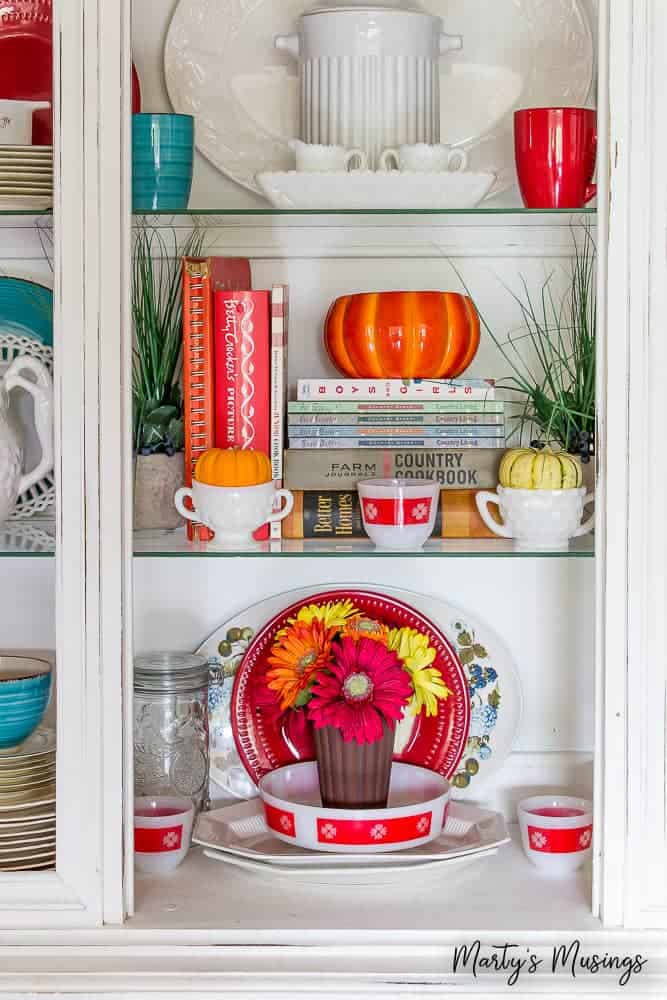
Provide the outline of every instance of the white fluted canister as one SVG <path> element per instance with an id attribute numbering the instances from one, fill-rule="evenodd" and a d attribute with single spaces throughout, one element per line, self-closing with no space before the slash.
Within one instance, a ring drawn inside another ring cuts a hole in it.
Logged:
<path id="1" fill-rule="evenodd" d="M 368 154 L 370 166 L 375 169 L 384 148 L 421 142 L 438 143 L 440 139 L 440 58 L 443 53 L 463 47 L 461 37 L 445 35 L 441 18 L 423 12 L 381 7 L 355 7 L 317 10 L 302 15 L 298 34 L 278 37 L 275 45 L 299 60 L 301 93 L 301 139 L 306 142 L 360 148 Z"/>

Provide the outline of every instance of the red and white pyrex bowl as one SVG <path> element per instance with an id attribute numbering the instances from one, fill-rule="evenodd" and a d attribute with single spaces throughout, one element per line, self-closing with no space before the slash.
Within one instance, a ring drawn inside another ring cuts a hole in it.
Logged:
<path id="1" fill-rule="evenodd" d="M 316 761 L 282 767 L 263 777 L 259 784 L 267 826 L 279 840 L 313 850 L 334 853 L 380 853 L 416 847 L 436 839 L 441 833 L 445 824 L 451 789 L 450 783 L 439 774 L 410 764 L 393 763 L 388 808 L 364 809 L 335 809 L 322 807 Z"/>
<path id="2" fill-rule="evenodd" d="M 589 800 L 572 796 L 552 795 L 548 796 L 536 796 L 522 800 L 518 806 L 518 815 L 524 852 L 530 861 L 545 874 L 558 877 L 573 874 L 592 854 L 593 808 Z"/>

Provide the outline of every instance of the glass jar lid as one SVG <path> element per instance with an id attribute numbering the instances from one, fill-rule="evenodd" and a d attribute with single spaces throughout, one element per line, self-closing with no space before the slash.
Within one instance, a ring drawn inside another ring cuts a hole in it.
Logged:
<path id="1" fill-rule="evenodd" d="M 186 654 L 158 652 L 136 657 L 134 663 L 134 690 L 148 692 L 183 692 L 207 686 L 209 678 L 209 669 L 206 657 L 196 654 Z"/>

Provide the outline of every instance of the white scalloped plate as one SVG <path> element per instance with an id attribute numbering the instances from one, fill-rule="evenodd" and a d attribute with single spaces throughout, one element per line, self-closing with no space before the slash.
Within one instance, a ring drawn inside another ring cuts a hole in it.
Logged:
<path id="1" fill-rule="evenodd" d="M 299 89 L 296 63 L 273 47 L 274 36 L 296 32 L 300 15 L 312 5 L 305 0 L 180 0 L 174 11 L 165 46 L 165 78 L 174 110 L 196 116 L 196 144 L 201 153 L 226 175 L 248 189 L 260 193 L 255 174 L 290 170 L 295 163 L 286 143 L 299 132 Z M 423 0 L 420 8 L 443 19 L 446 32 L 464 36 L 464 50 L 443 58 L 441 77 L 441 141 L 467 149 L 472 171 L 499 175 L 495 192 L 514 184 L 513 113 L 519 107 L 585 104 L 590 96 L 594 61 L 592 32 L 580 0 Z"/>

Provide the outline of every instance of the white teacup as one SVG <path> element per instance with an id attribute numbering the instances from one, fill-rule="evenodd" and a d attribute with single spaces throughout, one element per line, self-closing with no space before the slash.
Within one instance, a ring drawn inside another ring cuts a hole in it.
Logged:
<path id="1" fill-rule="evenodd" d="M 562 490 L 534 490 L 510 488 L 498 486 L 497 493 L 481 492 L 476 495 L 476 502 L 480 515 L 489 529 L 501 537 L 514 539 L 517 548 L 539 550 L 568 549 L 569 540 L 585 535 L 593 530 L 595 521 L 594 515 L 582 524 L 584 507 L 594 500 L 594 494 L 587 495 L 585 488 Z M 497 504 L 504 524 L 498 524 L 491 516 L 488 508 L 489 504 Z"/>
<path id="2" fill-rule="evenodd" d="M 188 520 L 204 524 L 215 533 L 215 539 L 211 544 L 221 548 L 254 546 L 253 533 L 265 524 L 281 521 L 293 510 L 294 495 L 286 489 L 276 490 L 272 482 L 254 486 L 238 487 L 222 487 L 203 484 L 195 481 L 192 488 L 182 488 L 175 494 L 175 504 L 180 514 Z M 273 512 L 277 500 L 285 498 L 285 504 L 279 512 Z M 188 509 L 184 502 L 186 498 L 190 498 L 194 509 Z"/>
<path id="3" fill-rule="evenodd" d="M 11 145 L 31 145 L 32 141 L 33 121 L 33 112 L 51 107 L 49 101 L 5 100 L 3 98 L 0 102 L 0 146 Z"/>
<path id="4" fill-rule="evenodd" d="M 409 145 L 402 145 L 397 148 L 386 149 L 380 156 L 380 169 L 384 171 L 397 170 L 404 172 L 420 172 L 424 173 L 449 172 L 461 172 L 466 170 L 468 166 L 468 155 L 463 149 L 455 149 L 448 145 L 440 144 L 431 145 L 424 143 Z"/>
<path id="5" fill-rule="evenodd" d="M 348 149 L 342 146 L 313 144 L 305 143 L 297 139 L 293 139 L 288 144 L 290 149 L 296 153 L 296 168 L 298 172 L 345 172 L 352 170 L 368 170 L 368 156 L 362 149 Z"/>

